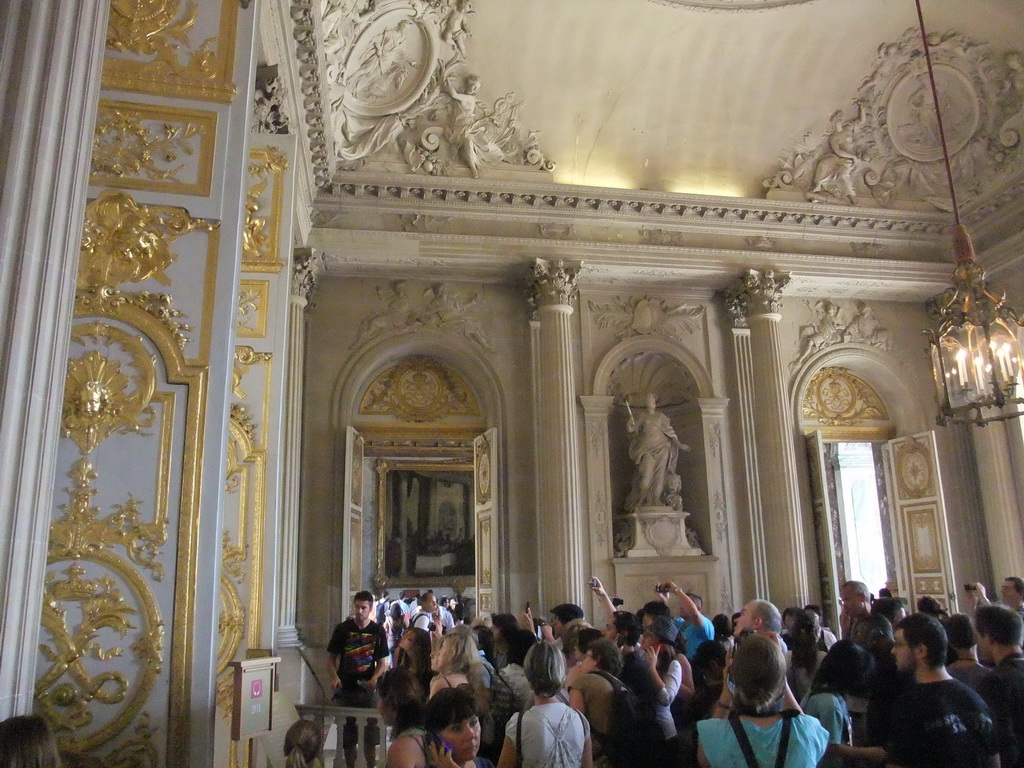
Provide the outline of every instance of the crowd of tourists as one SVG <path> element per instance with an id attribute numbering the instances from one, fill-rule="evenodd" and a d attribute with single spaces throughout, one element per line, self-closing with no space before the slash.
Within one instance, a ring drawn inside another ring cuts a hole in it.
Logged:
<path id="1" fill-rule="evenodd" d="M 1024 580 L 1014 577 L 1002 582 L 1001 602 L 990 602 L 982 584 L 966 585 L 966 614 L 946 615 L 937 600 L 923 598 L 913 611 L 886 592 L 875 599 L 862 582 L 850 581 L 841 585 L 839 627 L 824 627 L 819 606 L 779 608 L 766 600 L 751 600 L 735 615 L 706 617 L 700 597 L 668 580 L 653 586 L 651 600 L 634 613 L 622 610 L 596 578 L 590 586 L 607 615 L 587 619 L 581 606 L 557 604 L 544 620 L 527 609 L 519 615 L 500 613 L 466 622 L 459 605 L 444 606 L 429 592 L 398 613 L 366 591 L 355 595 L 353 615 L 336 628 L 328 648 L 331 679 L 338 704 L 349 707 L 376 706 L 391 735 L 386 764 L 391 768 L 492 768 L 618 768 L 694 766 L 749 768 L 830 768 L 874 766 L 1024 768 Z M 354 765 L 359 736 L 351 719 L 342 738 L 347 764 Z M 381 734 L 372 729 L 362 739 L 370 763 Z"/>
<path id="2" fill-rule="evenodd" d="M 429 591 L 401 610 L 365 591 L 355 594 L 352 615 L 336 627 L 328 647 L 330 679 L 337 705 L 374 708 L 391 735 L 385 763 L 390 768 L 619 768 L 695 766 L 718 768 L 863 768 L 878 765 L 914 768 L 1024 768 L 1024 580 L 1013 576 L 1002 583 L 1000 602 L 991 602 L 981 584 L 965 584 L 965 613 L 947 616 L 937 600 L 922 597 L 911 614 L 903 602 L 886 594 L 874 599 L 865 584 L 851 580 L 841 585 L 838 632 L 824 626 L 818 606 L 778 608 L 769 601 L 753 599 L 733 616 L 705 616 L 701 598 L 667 580 L 654 586 L 651 600 L 635 613 L 624 611 L 595 578 L 590 586 L 607 614 L 591 624 L 577 604 L 555 605 L 545 621 L 530 612 L 499 614 L 466 623 L 462 603 L 444 605 Z M 44 719 L 32 715 L 0 722 L 0 767 L 57 768 L 60 764 L 52 734 Z M 298 721 L 288 732 L 285 744 L 288 768 L 318 766 L 322 735 L 311 721 Z M 359 734 L 353 717 L 343 727 L 340 739 L 346 763 L 355 765 L 360 739 L 368 765 L 374 765 L 382 729 L 373 726 Z"/>

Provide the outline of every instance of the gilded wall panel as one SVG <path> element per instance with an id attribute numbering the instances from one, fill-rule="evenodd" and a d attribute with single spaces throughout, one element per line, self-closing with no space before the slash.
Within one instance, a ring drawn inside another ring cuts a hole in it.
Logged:
<path id="1" fill-rule="evenodd" d="M 90 181 L 92 185 L 189 195 L 206 196 L 210 195 L 217 121 L 217 112 L 107 100 L 101 100 L 94 134 Z"/>
<path id="2" fill-rule="evenodd" d="M 58 463 L 64 476 L 57 489 L 68 501 L 58 504 L 51 525 L 36 694 L 38 708 L 51 723 L 63 749 L 84 765 L 151 766 L 181 761 L 168 753 L 167 740 L 189 722 L 197 528 L 207 369 L 187 364 L 184 354 L 194 330 L 167 290 L 180 270 L 194 269 L 195 254 L 203 262 L 215 261 L 207 244 L 215 238 L 216 223 L 192 218 L 184 208 L 140 205 L 128 193 L 106 190 L 87 206 L 66 380 Z"/>
<path id="3" fill-rule="evenodd" d="M 209 101 L 229 102 L 236 92 L 232 77 L 235 50 L 238 3 L 233 0 L 200 3 L 193 0 L 112 0 L 107 35 L 107 54 L 104 61 L 102 82 L 103 88 Z"/>
<path id="4" fill-rule="evenodd" d="M 252 280 L 242 279 L 240 283 L 236 331 L 236 335 L 241 338 L 264 338 L 267 334 L 268 317 L 269 313 L 270 282 L 266 280 Z"/>
<path id="5" fill-rule="evenodd" d="M 278 273 L 286 263 L 281 251 L 282 244 L 280 236 L 284 206 L 285 175 L 290 165 L 287 155 L 280 149 L 274 146 L 261 146 L 250 149 L 249 184 L 246 196 L 246 212 L 242 248 L 242 270 L 248 272 L 261 272 Z"/>

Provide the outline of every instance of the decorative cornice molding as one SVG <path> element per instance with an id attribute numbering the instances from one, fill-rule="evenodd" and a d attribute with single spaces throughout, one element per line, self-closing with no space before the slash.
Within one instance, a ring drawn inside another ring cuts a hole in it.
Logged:
<path id="1" fill-rule="evenodd" d="M 303 104 L 305 108 L 306 136 L 314 170 L 315 181 L 318 187 L 325 188 L 330 184 L 334 154 L 333 139 L 326 125 L 326 96 L 321 84 L 326 80 L 324 64 L 322 57 L 322 31 L 320 25 L 319 3 L 314 0 L 291 0 L 290 14 L 293 24 L 292 33 L 296 46 L 296 57 L 298 61 L 298 69 L 302 82 Z"/>
<path id="2" fill-rule="evenodd" d="M 420 211 L 424 205 L 449 210 L 512 212 L 520 211 L 573 214 L 608 221 L 646 221 L 663 226 L 704 223 L 742 227 L 834 230 L 846 234 L 852 231 L 945 237 L 951 232 L 949 216 L 941 213 L 925 213 L 809 203 L 771 201 L 748 198 L 723 198 L 623 190 L 621 195 L 610 195 L 608 189 L 549 184 L 525 184 L 510 182 L 501 185 L 473 183 L 468 180 L 430 180 L 429 185 L 403 177 L 376 177 L 360 177 L 338 182 L 319 195 L 316 202 L 315 226 L 330 226 L 340 213 L 361 205 L 402 210 L 414 205 Z M 656 235 L 644 235 L 647 240 L 658 240 Z"/>

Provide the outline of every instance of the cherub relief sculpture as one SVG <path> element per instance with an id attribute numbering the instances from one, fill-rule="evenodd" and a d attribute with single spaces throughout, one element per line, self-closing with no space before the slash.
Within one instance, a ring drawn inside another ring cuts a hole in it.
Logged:
<path id="1" fill-rule="evenodd" d="M 807 359 L 820 350 L 841 343 L 859 343 L 887 350 L 891 343 L 889 329 L 882 325 L 875 315 L 873 310 L 862 300 L 856 300 L 845 318 L 841 317 L 843 306 L 830 300 L 823 299 L 815 302 L 811 307 L 814 317 L 811 322 L 800 327 L 797 356 L 790 362 L 790 371 L 794 372 L 800 368 Z"/>
<path id="2" fill-rule="evenodd" d="M 353 168 L 368 161 L 405 162 L 410 171 L 439 175 L 457 175 L 462 168 L 476 178 L 488 167 L 504 164 L 551 171 L 554 166 L 539 149 L 536 132 L 524 130 L 518 123 L 518 106 L 511 92 L 489 105 L 480 98 L 481 81 L 466 68 L 466 48 L 473 9 L 470 0 L 394 0 L 382 4 L 345 0 L 327 0 L 323 23 L 335 147 L 342 168 Z"/>
<path id="3" fill-rule="evenodd" d="M 399 280 L 390 283 L 387 291 L 378 285 L 376 293 L 381 306 L 367 314 L 360 324 L 353 349 L 386 335 L 422 328 L 431 328 L 448 331 L 463 336 L 489 351 L 491 347 L 479 319 L 475 317 L 472 308 L 479 303 L 479 297 L 476 293 L 467 298 L 442 283 L 435 284 L 429 287 L 416 299 L 408 282 Z"/>

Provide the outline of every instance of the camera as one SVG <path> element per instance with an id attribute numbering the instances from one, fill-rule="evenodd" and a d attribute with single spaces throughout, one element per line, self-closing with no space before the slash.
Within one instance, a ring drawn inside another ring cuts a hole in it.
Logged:
<path id="1" fill-rule="evenodd" d="M 671 590 L 667 584 L 660 583 L 655 586 L 655 591 L 660 594 L 668 594 Z"/>
<path id="2" fill-rule="evenodd" d="M 972 591 L 976 590 L 976 586 L 974 584 L 970 583 L 965 583 L 963 586 L 966 591 Z"/>
<path id="3" fill-rule="evenodd" d="M 612 606 L 618 608 L 624 604 L 624 599 L 620 597 L 612 597 L 611 600 Z"/>
<path id="4" fill-rule="evenodd" d="M 596 577 L 592 577 L 589 581 L 589 587 L 591 588 L 595 588 L 599 587 L 599 582 L 597 578 Z"/>

